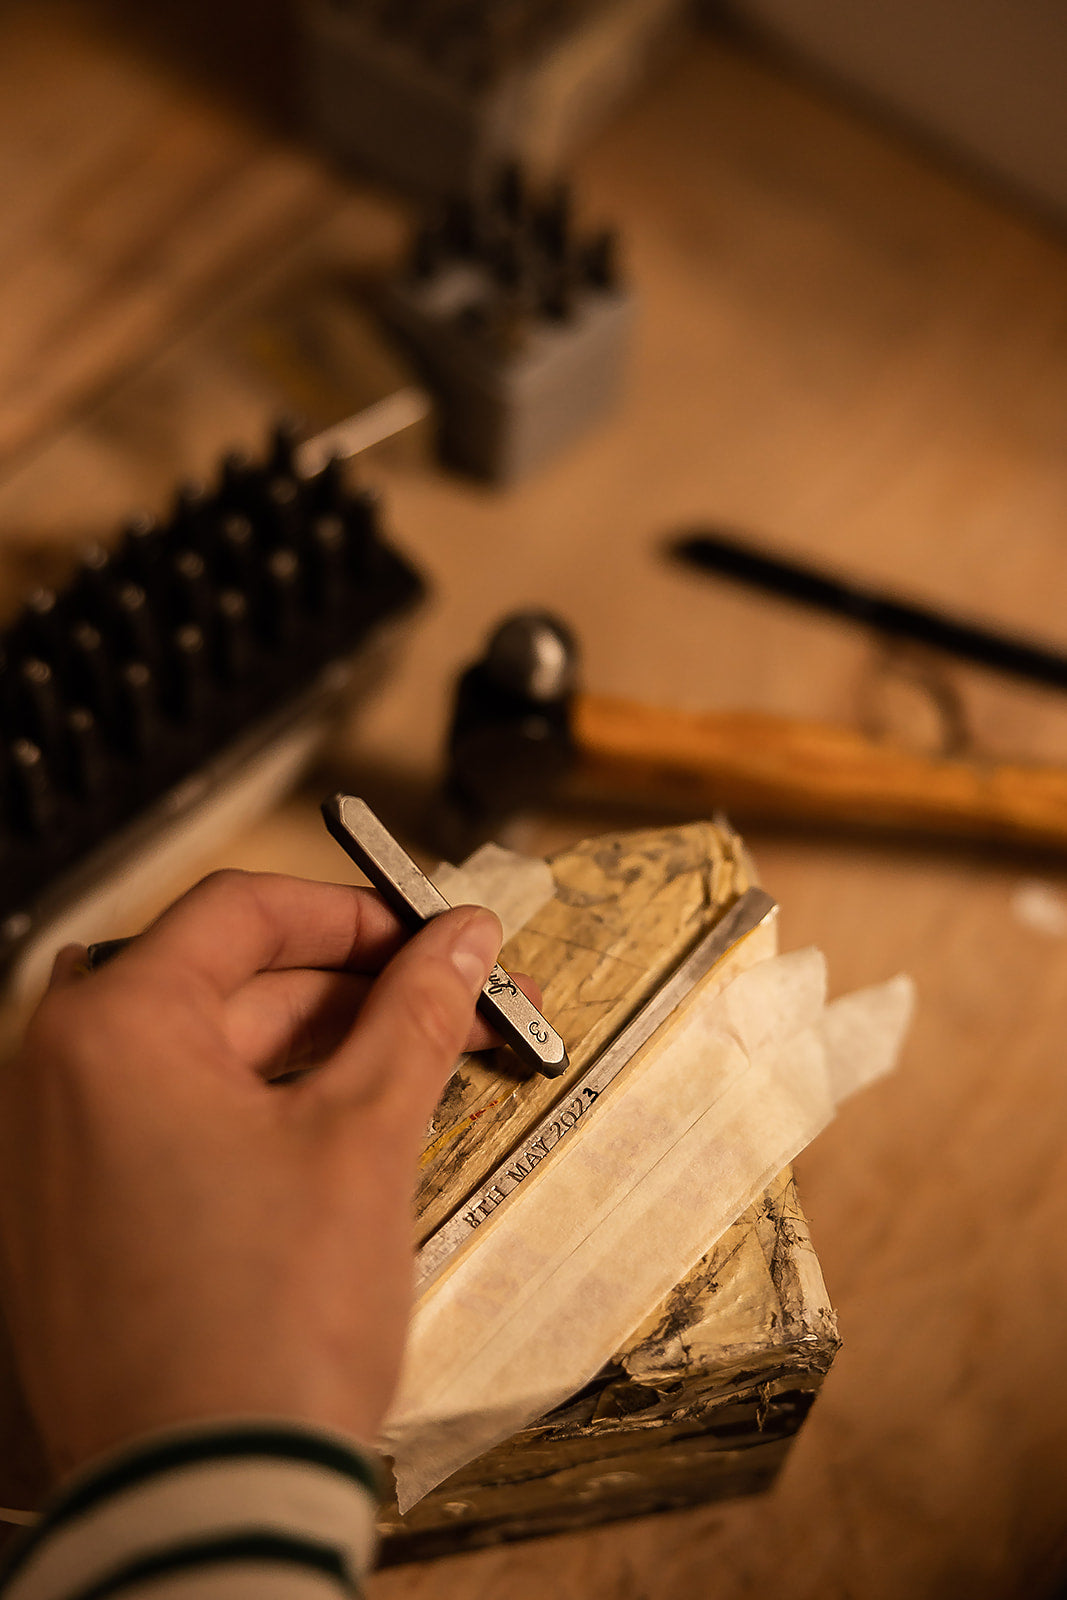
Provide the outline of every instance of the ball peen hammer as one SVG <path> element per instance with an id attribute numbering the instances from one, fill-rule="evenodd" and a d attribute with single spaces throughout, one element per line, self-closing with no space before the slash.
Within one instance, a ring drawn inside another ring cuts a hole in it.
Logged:
<path id="1" fill-rule="evenodd" d="M 694 712 L 647 705 L 580 689 L 578 642 L 564 623 L 547 612 L 521 612 L 507 617 L 491 633 L 483 655 L 460 676 L 449 739 L 446 795 L 451 809 L 473 828 L 490 828 L 517 811 L 532 810 L 559 791 L 591 797 L 599 794 L 707 812 L 718 807 L 745 819 L 838 825 L 944 838 L 992 841 L 1060 850 L 1067 847 L 1067 770 L 1052 766 L 984 762 L 977 758 L 927 756 L 872 739 L 846 727 L 758 712 Z"/>

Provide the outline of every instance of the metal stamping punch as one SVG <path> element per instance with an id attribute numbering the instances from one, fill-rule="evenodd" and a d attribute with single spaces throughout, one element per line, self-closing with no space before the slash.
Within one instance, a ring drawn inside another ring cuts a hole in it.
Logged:
<path id="1" fill-rule="evenodd" d="M 414 932 L 451 906 L 400 846 L 362 799 L 339 793 L 322 803 L 322 815 L 332 836 L 359 867 L 405 925 Z M 570 1064 L 563 1040 L 498 963 L 492 970 L 478 1001 L 478 1010 L 522 1060 L 548 1079 L 560 1076 Z"/>

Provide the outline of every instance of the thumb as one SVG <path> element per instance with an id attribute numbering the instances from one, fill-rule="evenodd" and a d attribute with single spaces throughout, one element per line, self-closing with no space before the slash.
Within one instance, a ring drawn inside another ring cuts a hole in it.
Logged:
<path id="1" fill-rule="evenodd" d="M 390 1105 L 404 1121 L 420 1132 L 437 1102 L 471 1029 L 476 1001 L 498 955 L 503 936 L 498 918 L 485 908 L 465 906 L 439 915 L 402 947 L 375 981 L 353 1028 L 321 1078 L 323 1090 L 344 1099 L 373 1098 Z"/>
<path id="2" fill-rule="evenodd" d="M 83 944 L 71 943 L 61 948 L 55 957 L 47 987 L 49 992 L 66 986 L 77 978 L 84 976 L 88 973 L 88 950 Z"/>

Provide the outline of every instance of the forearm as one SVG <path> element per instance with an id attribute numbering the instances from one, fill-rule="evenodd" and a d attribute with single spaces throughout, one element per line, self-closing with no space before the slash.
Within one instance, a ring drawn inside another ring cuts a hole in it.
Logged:
<path id="1" fill-rule="evenodd" d="M 18 1546 L 0 1580 L 1 1600 L 183 1600 L 243 1600 L 252 1593 L 264 1600 L 338 1600 L 356 1595 L 374 1553 L 375 1471 L 372 1458 L 339 1434 L 284 1422 L 234 1420 L 166 1431 L 97 1460 L 63 1487 L 40 1522 Z"/>

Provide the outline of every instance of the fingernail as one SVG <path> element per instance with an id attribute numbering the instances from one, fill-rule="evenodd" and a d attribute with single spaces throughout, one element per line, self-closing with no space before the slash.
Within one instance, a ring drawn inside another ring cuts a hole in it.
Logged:
<path id="1" fill-rule="evenodd" d="M 480 991 L 497 959 L 502 940 L 502 928 L 494 913 L 479 909 L 460 929 L 451 950 L 451 960 L 475 996 Z"/>

